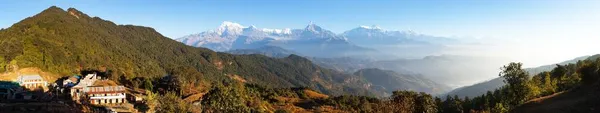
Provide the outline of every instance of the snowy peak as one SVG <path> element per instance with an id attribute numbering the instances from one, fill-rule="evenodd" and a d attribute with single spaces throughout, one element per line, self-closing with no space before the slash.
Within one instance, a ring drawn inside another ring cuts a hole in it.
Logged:
<path id="1" fill-rule="evenodd" d="M 245 27 L 237 23 L 226 21 L 224 21 L 214 32 L 218 33 L 220 35 L 240 35 L 242 32 L 244 28 Z"/>
<path id="2" fill-rule="evenodd" d="M 359 28 L 366 29 L 380 30 L 384 30 L 379 27 L 380 26 L 375 25 L 369 26 L 362 25 L 360 26 L 359 27 Z"/>
<path id="3" fill-rule="evenodd" d="M 253 25 L 252 25 L 247 28 L 249 29 L 257 29 L 257 27 Z"/>
<path id="4" fill-rule="evenodd" d="M 262 31 L 267 33 L 274 34 L 291 34 L 291 30 L 290 28 L 280 29 L 270 29 L 265 28 L 261 29 Z"/>
<path id="5" fill-rule="evenodd" d="M 323 30 L 319 25 L 318 27 L 315 23 L 314 25 L 312 22 L 304 29 L 307 31 L 314 32 L 315 33 L 319 33 L 323 31 Z"/>
<path id="6" fill-rule="evenodd" d="M 224 21 L 220 26 L 220 28 L 244 28 L 241 24 L 228 21 Z"/>

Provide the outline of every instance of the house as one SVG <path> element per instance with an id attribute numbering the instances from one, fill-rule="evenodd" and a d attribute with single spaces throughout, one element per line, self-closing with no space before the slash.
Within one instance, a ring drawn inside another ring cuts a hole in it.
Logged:
<path id="1" fill-rule="evenodd" d="M 75 76 L 72 76 L 63 81 L 62 86 L 65 87 L 71 87 L 76 86 L 74 85 L 78 83 L 80 78 L 82 78 L 78 75 L 73 75 Z"/>
<path id="2" fill-rule="evenodd" d="M 46 81 L 39 75 L 20 75 L 16 80 L 16 82 L 27 89 L 34 90 L 39 87 L 46 87 L 48 85 L 47 81 Z"/>
<path id="3" fill-rule="evenodd" d="M 85 95 L 89 98 L 89 102 L 92 104 L 100 104 L 100 105 L 104 104 L 108 104 L 125 103 L 126 101 L 126 90 L 124 86 L 92 86 L 84 88 Z"/>
<path id="4" fill-rule="evenodd" d="M 71 87 L 70 92 L 71 95 L 73 100 L 78 101 L 80 100 L 83 95 L 84 97 L 84 88 L 91 86 L 92 86 L 97 79 L 97 75 L 95 74 L 89 74 L 82 78 L 78 77 L 74 77 L 74 78 L 78 78 L 78 80 L 74 79 L 68 79 L 72 81 L 71 83 L 75 81 L 77 81 L 75 86 Z"/>

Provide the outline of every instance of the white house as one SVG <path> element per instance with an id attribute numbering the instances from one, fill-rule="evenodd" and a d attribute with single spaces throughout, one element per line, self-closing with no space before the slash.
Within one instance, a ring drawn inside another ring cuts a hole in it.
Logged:
<path id="1" fill-rule="evenodd" d="M 86 95 L 90 100 L 88 101 L 92 104 L 108 104 L 125 103 L 126 101 L 126 91 L 124 86 L 92 86 L 84 88 L 84 91 Z"/>
<path id="2" fill-rule="evenodd" d="M 16 80 L 17 83 L 22 86 L 28 89 L 33 90 L 39 87 L 47 87 L 48 83 L 39 75 L 20 75 Z"/>

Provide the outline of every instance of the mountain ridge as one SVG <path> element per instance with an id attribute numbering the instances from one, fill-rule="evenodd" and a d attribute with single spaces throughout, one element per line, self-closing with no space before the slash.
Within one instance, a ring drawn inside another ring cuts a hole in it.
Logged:
<path id="1" fill-rule="evenodd" d="M 350 57 L 368 59 L 376 59 L 391 58 L 396 57 L 391 54 L 385 53 L 379 50 L 358 46 L 348 41 L 346 37 L 332 32 L 317 25 L 312 23 L 303 28 L 295 29 L 291 29 L 287 28 L 283 29 L 278 29 L 258 28 L 254 26 L 245 27 L 240 24 L 226 21 L 221 26 L 214 30 L 205 31 L 200 33 L 193 34 L 178 38 L 176 40 L 190 46 L 201 47 L 205 47 L 217 51 L 228 51 L 238 49 L 253 49 L 260 48 L 264 46 L 276 46 L 301 53 L 301 54 L 313 57 Z M 228 29 L 221 27 L 228 25 L 235 25 L 235 32 L 231 34 L 221 33 Z"/>

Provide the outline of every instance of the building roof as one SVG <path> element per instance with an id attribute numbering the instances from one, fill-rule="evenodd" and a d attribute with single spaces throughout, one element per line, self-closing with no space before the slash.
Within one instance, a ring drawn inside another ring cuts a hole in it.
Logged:
<path id="1" fill-rule="evenodd" d="M 70 77 L 66 80 L 70 80 L 72 82 L 76 83 L 80 80 L 79 79 L 78 77 Z"/>
<path id="2" fill-rule="evenodd" d="M 84 92 L 88 93 L 89 94 L 94 94 L 111 93 L 124 93 L 126 91 L 124 86 L 89 86 L 84 88 Z"/>
<path id="3" fill-rule="evenodd" d="M 34 74 L 36 75 L 22 75 L 17 78 L 18 79 L 16 80 L 21 82 L 27 80 L 43 80 L 43 79 L 40 75 Z"/>
<path id="4" fill-rule="evenodd" d="M 89 74 L 84 77 L 77 80 L 79 81 L 75 82 L 77 83 L 74 87 L 87 87 L 93 85 L 93 83 L 97 80 L 96 75 L 97 74 Z M 76 81 L 72 81 L 74 82 Z"/>

